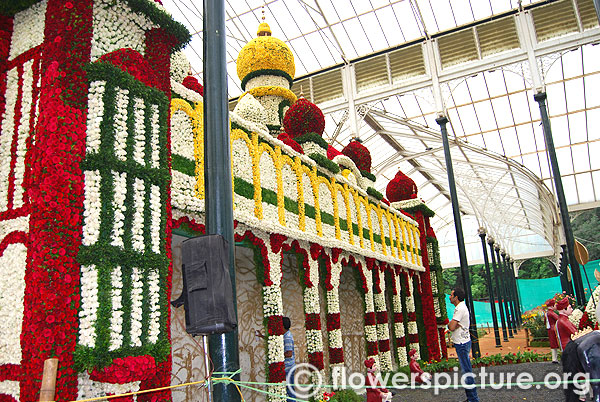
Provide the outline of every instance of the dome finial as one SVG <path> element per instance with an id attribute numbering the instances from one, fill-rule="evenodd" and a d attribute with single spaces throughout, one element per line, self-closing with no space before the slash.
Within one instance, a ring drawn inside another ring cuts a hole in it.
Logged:
<path id="1" fill-rule="evenodd" d="M 266 7 L 262 6 L 262 18 L 261 16 L 262 21 L 259 26 L 257 33 L 257 36 L 271 36 L 271 31 L 269 26 L 265 21 L 265 8 Z"/>

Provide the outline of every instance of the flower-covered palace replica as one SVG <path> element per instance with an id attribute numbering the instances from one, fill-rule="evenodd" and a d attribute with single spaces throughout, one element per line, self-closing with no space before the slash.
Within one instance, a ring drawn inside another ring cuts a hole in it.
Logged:
<path id="1" fill-rule="evenodd" d="M 0 357 L 0 401 L 37 401 L 45 358 L 58 358 L 56 401 L 101 397 L 202 380 L 202 350 L 185 332 L 180 310 L 170 310 L 169 303 L 181 289 L 181 241 L 204 233 L 203 88 L 189 73 L 191 66 L 180 51 L 190 34 L 157 3 L 146 0 L 22 0 L 0 5 Z M 293 53 L 263 24 L 238 56 L 237 71 L 245 92 L 230 115 L 236 251 L 236 274 L 241 376 L 244 380 L 268 382 L 271 395 L 285 395 L 285 383 L 282 316 L 291 316 L 298 362 L 311 362 L 325 379 L 339 372 L 336 366 L 362 372 L 362 361 L 372 356 L 384 372 L 407 365 L 407 351 L 415 348 L 423 359 L 439 359 L 446 354 L 442 326 L 446 321 L 437 241 L 428 221 L 433 214 L 416 196 L 416 187 L 400 175 L 387 186 L 387 200 L 375 190 L 369 151 L 356 139 L 339 152 L 323 140 L 324 116 L 318 107 L 291 91 L 295 70 Z M 205 391 L 189 387 L 124 397 L 118 400 L 191 400 Z M 265 339 L 254 337 L 256 328 L 266 334 Z M 263 396 L 251 394 L 244 399 L 264 400 Z"/>

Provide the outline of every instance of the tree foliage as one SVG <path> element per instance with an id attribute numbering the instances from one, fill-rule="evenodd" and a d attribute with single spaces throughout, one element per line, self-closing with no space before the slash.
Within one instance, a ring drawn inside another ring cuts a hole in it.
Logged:
<path id="1" fill-rule="evenodd" d="M 528 260 L 527 260 L 520 266 L 518 274 L 519 279 L 541 279 L 553 277 L 559 275 L 554 265 L 548 260 L 544 258 L 533 258 Z"/>
<path id="2" fill-rule="evenodd" d="M 570 215 L 573 233 L 574 237 L 586 247 L 588 251 L 590 261 L 600 259 L 600 208 L 598 208 L 576 213 L 571 213 Z"/>

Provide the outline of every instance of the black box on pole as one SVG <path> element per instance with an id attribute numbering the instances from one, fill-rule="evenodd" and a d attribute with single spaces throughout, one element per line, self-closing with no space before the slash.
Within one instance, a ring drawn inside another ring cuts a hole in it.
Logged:
<path id="1" fill-rule="evenodd" d="M 185 312 L 186 330 L 190 335 L 217 334 L 233 331 L 237 326 L 233 302 L 233 294 L 229 270 L 229 245 L 222 235 L 206 235 L 185 240 L 182 244 L 183 293 Z"/>

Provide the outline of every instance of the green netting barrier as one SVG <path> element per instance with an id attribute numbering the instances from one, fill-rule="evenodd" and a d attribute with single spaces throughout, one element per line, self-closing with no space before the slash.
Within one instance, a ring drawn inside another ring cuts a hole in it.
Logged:
<path id="1" fill-rule="evenodd" d="M 517 279 L 517 283 L 521 305 L 522 312 L 528 311 L 542 304 L 557 293 L 562 293 L 560 279 L 557 275 L 556 277 L 541 279 Z M 477 326 L 482 327 L 492 327 L 492 318 L 490 304 L 487 302 L 474 301 L 474 307 Z M 594 269 L 600 270 L 600 260 L 589 261 L 585 266 L 585 270 L 591 286 L 592 292 L 599 283 L 594 276 Z M 587 282 L 584 272 L 581 270 L 583 285 L 587 300 L 591 295 L 590 287 Z M 454 311 L 454 307 L 449 300 L 449 295 L 446 295 L 446 306 L 449 318 L 451 318 Z M 496 311 L 499 318 L 499 310 L 497 306 Z"/>

